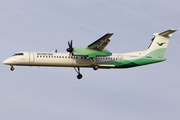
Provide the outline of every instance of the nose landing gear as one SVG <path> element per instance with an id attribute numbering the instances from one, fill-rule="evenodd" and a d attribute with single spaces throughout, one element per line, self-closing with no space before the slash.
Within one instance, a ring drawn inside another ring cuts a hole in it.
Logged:
<path id="1" fill-rule="evenodd" d="M 10 70 L 13 71 L 14 71 L 15 67 L 14 69 L 13 65 L 11 65 Z"/>

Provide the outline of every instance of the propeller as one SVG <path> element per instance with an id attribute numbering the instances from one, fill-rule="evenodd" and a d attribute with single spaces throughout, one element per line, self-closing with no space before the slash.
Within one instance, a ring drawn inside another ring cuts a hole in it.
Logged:
<path id="1" fill-rule="evenodd" d="M 72 41 L 73 43 L 72 39 L 70 43 L 68 40 L 68 45 L 70 47 L 65 50 L 68 52 L 70 52 L 70 54 L 73 52 Z"/>

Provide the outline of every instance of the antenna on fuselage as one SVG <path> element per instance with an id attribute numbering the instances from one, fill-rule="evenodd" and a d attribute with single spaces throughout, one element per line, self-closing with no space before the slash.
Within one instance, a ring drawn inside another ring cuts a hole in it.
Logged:
<path id="1" fill-rule="evenodd" d="M 52 50 L 52 53 L 57 53 L 57 49 L 56 48 L 53 52 Z"/>

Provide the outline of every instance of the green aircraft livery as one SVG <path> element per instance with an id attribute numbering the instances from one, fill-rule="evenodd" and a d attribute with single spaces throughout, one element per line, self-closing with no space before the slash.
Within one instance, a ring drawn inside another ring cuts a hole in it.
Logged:
<path id="1" fill-rule="evenodd" d="M 161 46 L 166 43 L 159 43 L 157 42 L 158 45 Z"/>

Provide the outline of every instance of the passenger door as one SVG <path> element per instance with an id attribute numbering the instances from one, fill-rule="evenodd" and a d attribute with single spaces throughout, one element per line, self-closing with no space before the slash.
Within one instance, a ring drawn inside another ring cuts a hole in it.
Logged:
<path id="1" fill-rule="evenodd" d="M 32 63 L 34 62 L 34 53 L 29 53 L 29 62 Z"/>

